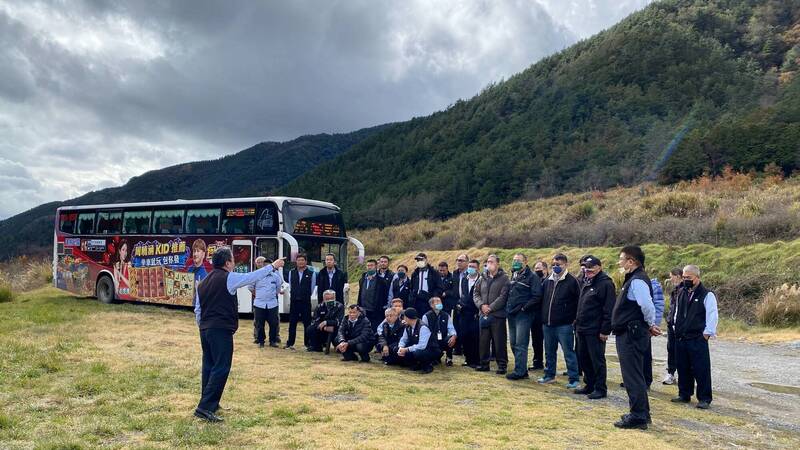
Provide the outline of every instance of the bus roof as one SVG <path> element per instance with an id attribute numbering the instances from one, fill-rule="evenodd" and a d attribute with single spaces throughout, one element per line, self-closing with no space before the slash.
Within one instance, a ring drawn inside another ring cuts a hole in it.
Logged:
<path id="1" fill-rule="evenodd" d="M 338 206 L 328 202 L 300 198 L 280 196 L 271 196 L 269 197 L 251 197 L 184 200 L 181 199 L 168 201 L 146 202 L 124 203 L 101 204 L 95 205 L 84 205 L 64 206 L 57 208 L 57 211 L 66 210 L 107 209 L 127 208 L 156 206 L 177 206 L 214 203 L 238 203 L 272 201 L 276 203 L 280 208 L 285 201 L 298 203 L 306 205 L 323 207 L 332 209 L 339 210 Z"/>

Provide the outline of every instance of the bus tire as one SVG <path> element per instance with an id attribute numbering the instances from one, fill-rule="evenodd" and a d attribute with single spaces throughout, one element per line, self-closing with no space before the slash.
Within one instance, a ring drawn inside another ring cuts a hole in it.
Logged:
<path id="1" fill-rule="evenodd" d="M 102 275 L 98 280 L 96 286 L 96 297 L 102 302 L 108 304 L 114 303 L 115 299 L 114 290 L 115 292 L 113 281 L 110 276 L 106 275 Z"/>

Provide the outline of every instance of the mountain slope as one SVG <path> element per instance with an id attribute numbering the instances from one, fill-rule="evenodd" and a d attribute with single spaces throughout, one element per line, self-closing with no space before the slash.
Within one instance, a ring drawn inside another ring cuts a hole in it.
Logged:
<path id="1" fill-rule="evenodd" d="M 91 192 L 71 200 L 44 204 L 0 222 L 0 259 L 5 259 L 16 255 L 46 252 L 52 245 L 54 214 L 57 207 L 65 205 L 112 203 L 182 199 L 213 198 L 264 195 L 285 184 L 311 168 L 340 154 L 356 143 L 391 125 L 382 125 L 345 134 L 322 134 L 305 136 L 283 143 L 272 142 L 262 143 L 234 154 L 219 159 L 187 163 L 152 171 L 130 179 L 125 185 Z"/>
<path id="2" fill-rule="evenodd" d="M 681 154 L 697 152 L 690 139 L 684 145 L 678 137 L 698 129 L 704 134 L 722 120 L 744 116 L 765 107 L 781 95 L 782 81 L 791 80 L 794 66 L 785 62 L 800 53 L 793 40 L 800 15 L 800 1 L 669 0 L 655 3 L 608 30 L 541 61 L 508 80 L 489 87 L 469 101 L 460 101 L 445 111 L 405 122 L 379 133 L 290 183 L 280 192 L 332 201 L 341 205 L 351 226 L 380 226 L 422 218 L 443 218 L 465 211 L 497 206 L 517 199 L 546 196 L 565 191 L 577 191 L 633 184 L 663 175 L 663 165 L 677 145 Z M 721 170 L 729 156 L 722 152 L 717 159 L 693 158 L 687 174 Z M 738 169 L 761 169 L 772 156 L 768 153 L 736 165 Z M 782 161 L 782 169 L 787 173 L 796 168 L 799 162 Z"/>

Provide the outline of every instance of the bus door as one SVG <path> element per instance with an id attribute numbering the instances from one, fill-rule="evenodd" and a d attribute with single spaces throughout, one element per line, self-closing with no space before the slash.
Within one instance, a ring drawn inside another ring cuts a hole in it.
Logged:
<path id="1" fill-rule="evenodd" d="M 284 256 L 283 251 L 283 243 L 278 237 L 260 237 L 256 239 L 257 256 L 262 256 L 273 261 Z M 284 295 L 278 294 L 279 304 L 279 314 L 289 314 L 289 301 L 290 297 L 289 288 L 287 283 L 283 283 L 283 287 Z M 287 274 L 291 267 L 288 267 L 289 262 L 288 257 L 286 261 L 287 266 L 284 267 L 279 274 L 283 280 L 285 271 Z"/>
<path id="2" fill-rule="evenodd" d="M 245 273 L 253 271 L 253 242 L 250 240 L 234 240 L 232 244 L 232 250 L 234 258 L 234 272 Z M 238 308 L 239 313 L 248 313 L 252 312 L 252 301 L 253 297 L 251 291 L 246 287 L 242 287 L 237 290 Z"/>

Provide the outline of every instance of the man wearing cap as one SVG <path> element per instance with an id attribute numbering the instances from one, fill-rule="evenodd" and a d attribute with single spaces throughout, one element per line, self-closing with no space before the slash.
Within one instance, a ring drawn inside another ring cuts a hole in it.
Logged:
<path id="1" fill-rule="evenodd" d="M 578 345 L 577 352 L 581 367 L 583 371 L 585 387 L 573 391 L 577 394 L 587 395 L 589 399 L 599 399 L 607 396 L 607 387 L 606 378 L 607 374 L 605 354 L 606 341 L 611 333 L 611 316 L 616 296 L 614 281 L 602 270 L 601 260 L 592 255 L 588 255 L 581 261 L 583 277 L 575 324 Z"/>
<path id="2" fill-rule="evenodd" d="M 430 328 L 420 320 L 418 312 L 413 308 L 407 308 L 404 313 L 406 328 L 400 341 L 397 354 L 401 361 L 412 370 L 418 370 L 425 374 L 433 372 L 432 362 L 441 358 L 442 352 L 436 339 L 432 339 Z"/>
<path id="3" fill-rule="evenodd" d="M 411 278 L 411 290 L 409 296 L 409 302 L 416 310 L 419 314 L 423 314 L 430 310 L 429 301 L 432 296 L 441 297 L 442 293 L 442 280 L 437 270 L 428 263 L 426 254 L 421 252 L 415 257 L 416 267 Z"/>

